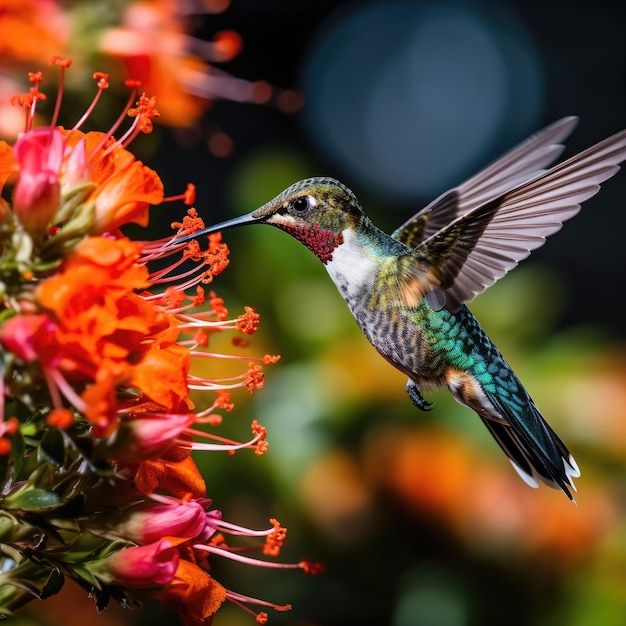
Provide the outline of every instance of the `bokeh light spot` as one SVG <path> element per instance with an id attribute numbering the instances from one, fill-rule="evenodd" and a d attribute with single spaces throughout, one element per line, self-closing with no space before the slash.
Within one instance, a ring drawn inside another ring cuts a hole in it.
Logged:
<path id="1" fill-rule="evenodd" d="M 543 98 L 541 70 L 532 41 L 512 12 L 503 4 L 488 15 L 476 8 L 452 2 L 429 2 L 409 3 L 399 1 L 369 4 L 330 22 L 321 32 L 303 72 L 310 134 L 327 156 L 359 183 L 403 199 L 431 196 L 460 181 L 487 158 L 531 130 L 537 124 Z"/>

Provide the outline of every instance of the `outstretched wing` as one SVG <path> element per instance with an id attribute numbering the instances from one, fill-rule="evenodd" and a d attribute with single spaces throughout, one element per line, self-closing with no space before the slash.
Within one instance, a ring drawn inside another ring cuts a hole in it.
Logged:
<path id="1" fill-rule="evenodd" d="M 399 259 L 403 284 L 403 294 L 410 294 L 414 282 L 416 291 L 428 291 L 429 302 L 433 308 L 455 310 L 494 283 L 545 242 L 546 238 L 560 229 L 563 222 L 577 214 L 583 201 L 597 193 L 601 183 L 619 171 L 619 163 L 626 161 L 626 130 L 623 130 L 548 170 L 484 203 L 452 221 Z"/>
<path id="2" fill-rule="evenodd" d="M 517 185 L 538 175 L 562 153 L 564 147 L 561 143 L 572 131 L 578 122 L 577 117 L 565 117 L 533 135 L 465 182 L 443 194 L 421 210 L 396 230 L 392 236 L 412 249 L 458 217 L 511 189 Z"/>

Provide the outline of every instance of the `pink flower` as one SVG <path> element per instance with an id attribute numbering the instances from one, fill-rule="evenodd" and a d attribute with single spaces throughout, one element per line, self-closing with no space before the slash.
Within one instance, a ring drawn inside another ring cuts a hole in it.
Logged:
<path id="1" fill-rule="evenodd" d="M 59 207 L 60 195 L 59 174 L 63 160 L 64 146 L 62 135 L 58 129 L 49 127 L 41 127 L 22 134 L 13 147 L 14 156 L 19 166 L 19 178 L 15 188 L 13 203 L 13 209 L 20 222 L 28 233 L 34 236 L 39 236 L 45 233 L 46 229 Z"/>
<path id="2" fill-rule="evenodd" d="M 159 415 L 146 415 L 120 421 L 117 432 L 112 440 L 107 443 L 107 456 L 114 458 L 119 461 L 136 462 L 158 456 L 177 443 L 177 439 L 193 421 L 193 416 L 189 414 L 173 414 L 166 417 Z"/>
<path id="3" fill-rule="evenodd" d="M 0 329 L 0 343 L 5 350 L 12 353 L 24 362 L 39 360 L 44 364 L 48 364 L 55 359 L 58 347 L 55 338 L 55 323 L 46 315 L 40 314 L 25 315 L 15 316 L 7 320 Z"/>
<path id="4" fill-rule="evenodd" d="M 106 584 L 113 584 L 136 589 L 147 589 L 161 587 L 169 584 L 173 579 L 179 563 L 179 553 L 166 538 L 147 545 L 127 548 L 114 553 L 101 560 L 86 565 L 95 576 Z"/>
<path id="5" fill-rule="evenodd" d="M 167 536 L 182 538 L 196 538 L 204 531 L 206 524 L 206 513 L 203 506 L 195 500 L 185 501 L 174 498 L 154 495 L 161 503 L 147 502 L 133 507 L 124 513 L 121 519 L 119 515 L 97 519 L 94 524 L 100 531 L 106 530 L 110 527 L 114 535 L 142 544 L 149 544 Z"/>

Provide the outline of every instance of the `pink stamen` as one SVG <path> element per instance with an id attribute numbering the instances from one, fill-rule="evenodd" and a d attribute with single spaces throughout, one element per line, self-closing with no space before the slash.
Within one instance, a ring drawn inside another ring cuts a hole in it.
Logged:
<path id="1" fill-rule="evenodd" d="M 201 544 L 193 544 L 194 549 L 200 550 L 221 556 L 249 565 L 264 567 L 272 569 L 304 569 L 302 562 L 298 563 L 283 563 L 279 562 L 262 560 L 236 553 L 232 551 L 214 546 Z M 269 606 L 274 606 L 271 604 L 266 604 Z"/>
<path id="2" fill-rule="evenodd" d="M 243 355 L 224 354 L 218 353 L 201 352 L 193 350 L 192 349 L 191 354 L 192 358 L 208 358 L 213 359 L 236 360 L 247 360 L 245 361 L 254 360 L 263 361 L 263 357 L 258 357 Z"/>
<path id="3" fill-rule="evenodd" d="M 200 391 L 209 390 L 229 390 L 238 388 L 242 386 L 244 375 L 237 376 L 215 380 L 202 379 L 197 377 L 189 377 L 190 382 L 189 387 L 191 389 Z M 224 384 L 229 381 L 240 381 L 232 384 Z M 191 384 L 192 380 L 199 384 Z"/>
<path id="4" fill-rule="evenodd" d="M 197 266 L 181 274 L 166 278 L 169 273 L 184 263 L 188 259 L 182 258 L 169 266 L 150 275 L 150 282 L 160 284 L 171 282 L 175 282 L 181 279 L 187 278 L 189 276 L 193 276 L 198 270 Z"/>
<path id="5" fill-rule="evenodd" d="M 127 111 L 132 105 L 137 94 L 137 89 L 134 85 L 126 105 L 123 109 L 122 112 L 109 130 L 88 156 L 89 159 L 95 154 L 97 154 L 114 134 L 127 116 Z M 106 150 L 102 153 L 101 157 L 103 157 L 109 152 L 113 150 L 115 146 L 121 145 L 121 140 L 117 140 Z"/>
<path id="6" fill-rule="evenodd" d="M 181 194 L 164 198 L 162 202 L 168 202 L 182 200 L 186 206 L 190 206 L 194 203 L 195 197 L 195 185 L 192 183 L 188 183 L 185 192 Z"/>
<path id="7" fill-rule="evenodd" d="M 88 118 L 92 113 L 100 98 L 104 90 L 104 89 L 108 88 L 108 82 L 104 81 L 103 83 L 103 77 L 102 73 L 93 73 L 93 78 L 98 80 L 97 87 L 98 85 L 98 90 L 95 95 L 91 103 L 83 115 L 79 120 L 73 127 L 72 130 L 78 130 Z"/>
<path id="8" fill-rule="evenodd" d="M 193 436 L 202 437 L 222 442 L 221 444 L 212 444 L 199 442 L 195 441 L 191 442 L 184 440 L 177 442 L 181 447 L 189 449 L 204 451 L 233 451 L 249 448 L 255 448 L 257 444 L 265 438 L 265 432 L 260 432 L 253 438 L 247 442 L 241 443 L 216 435 L 193 429 L 185 429 L 185 433 Z"/>
<path id="9" fill-rule="evenodd" d="M 71 59 L 63 58 L 55 54 L 49 61 L 49 65 L 57 65 L 61 68 L 58 88 L 54 111 L 52 116 L 50 125 L 52 128 L 56 127 L 57 123 L 64 91 L 65 70 L 72 65 Z"/>
<path id="10" fill-rule="evenodd" d="M 58 409 L 63 408 L 61 394 L 79 411 L 85 413 L 88 407 L 63 376 L 59 370 L 52 368 L 44 368 L 44 373 L 53 402 L 54 407 Z"/>
<path id="11" fill-rule="evenodd" d="M 130 144 L 135 137 L 140 133 L 139 125 L 141 120 L 140 116 L 136 116 L 131 125 L 124 134 L 119 138 L 118 142 L 121 146 L 125 147 Z"/>
<path id="12" fill-rule="evenodd" d="M 32 101 L 31 105 L 30 110 L 27 117 L 27 124 L 26 131 L 31 131 L 33 123 L 36 109 L 36 105 L 38 100 L 38 93 L 39 95 L 38 84 L 40 83 L 36 83 L 34 88 Z"/>
<path id="13" fill-rule="evenodd" d="M 213 523 L 208 524 L 220 531 L 233 535 L 242 536 L 250 536 L 259 537 L 269 535 L 276 530 L 274 526 L 267 529 L 259 530 L 253 530 L 221 520 L 213 519 Z"/>
<path id="14" fill-rule="evenodd" d="M 266 606 L 278 611 L 286 611 L 291 610 L 292 606 L 288 604 L 284 605 L 278 605 L 273 603 L 249 596 L 230 591 L 227 591 L 227 598 L 231 601 L 238 604 L 244 602 L 255 604 L 261 606 Z M 246 610 L 250 613 L 250 609 L 242 606 Z"/>

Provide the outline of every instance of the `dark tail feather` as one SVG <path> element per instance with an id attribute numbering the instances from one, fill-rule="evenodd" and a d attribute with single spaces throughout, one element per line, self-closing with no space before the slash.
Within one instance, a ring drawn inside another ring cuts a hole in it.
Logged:
<path id="1" fill-rule="evenodd" d="M 532 487 L 539 487 L 539 480 L 552 487 L 562 489 L 569 499 L 575 502 L 570 489 L 576 490 L 572 478 L 580 476 L 580 471 L 573 457 L 560 439 L 543 418 L 530 398 L 524 408 L 521 416 L 512 410 L 501 397 L 483 390 L 504 421 L 500 421 L 481 415 L 483 421 L 503 450 L 522 479 Z"/>

